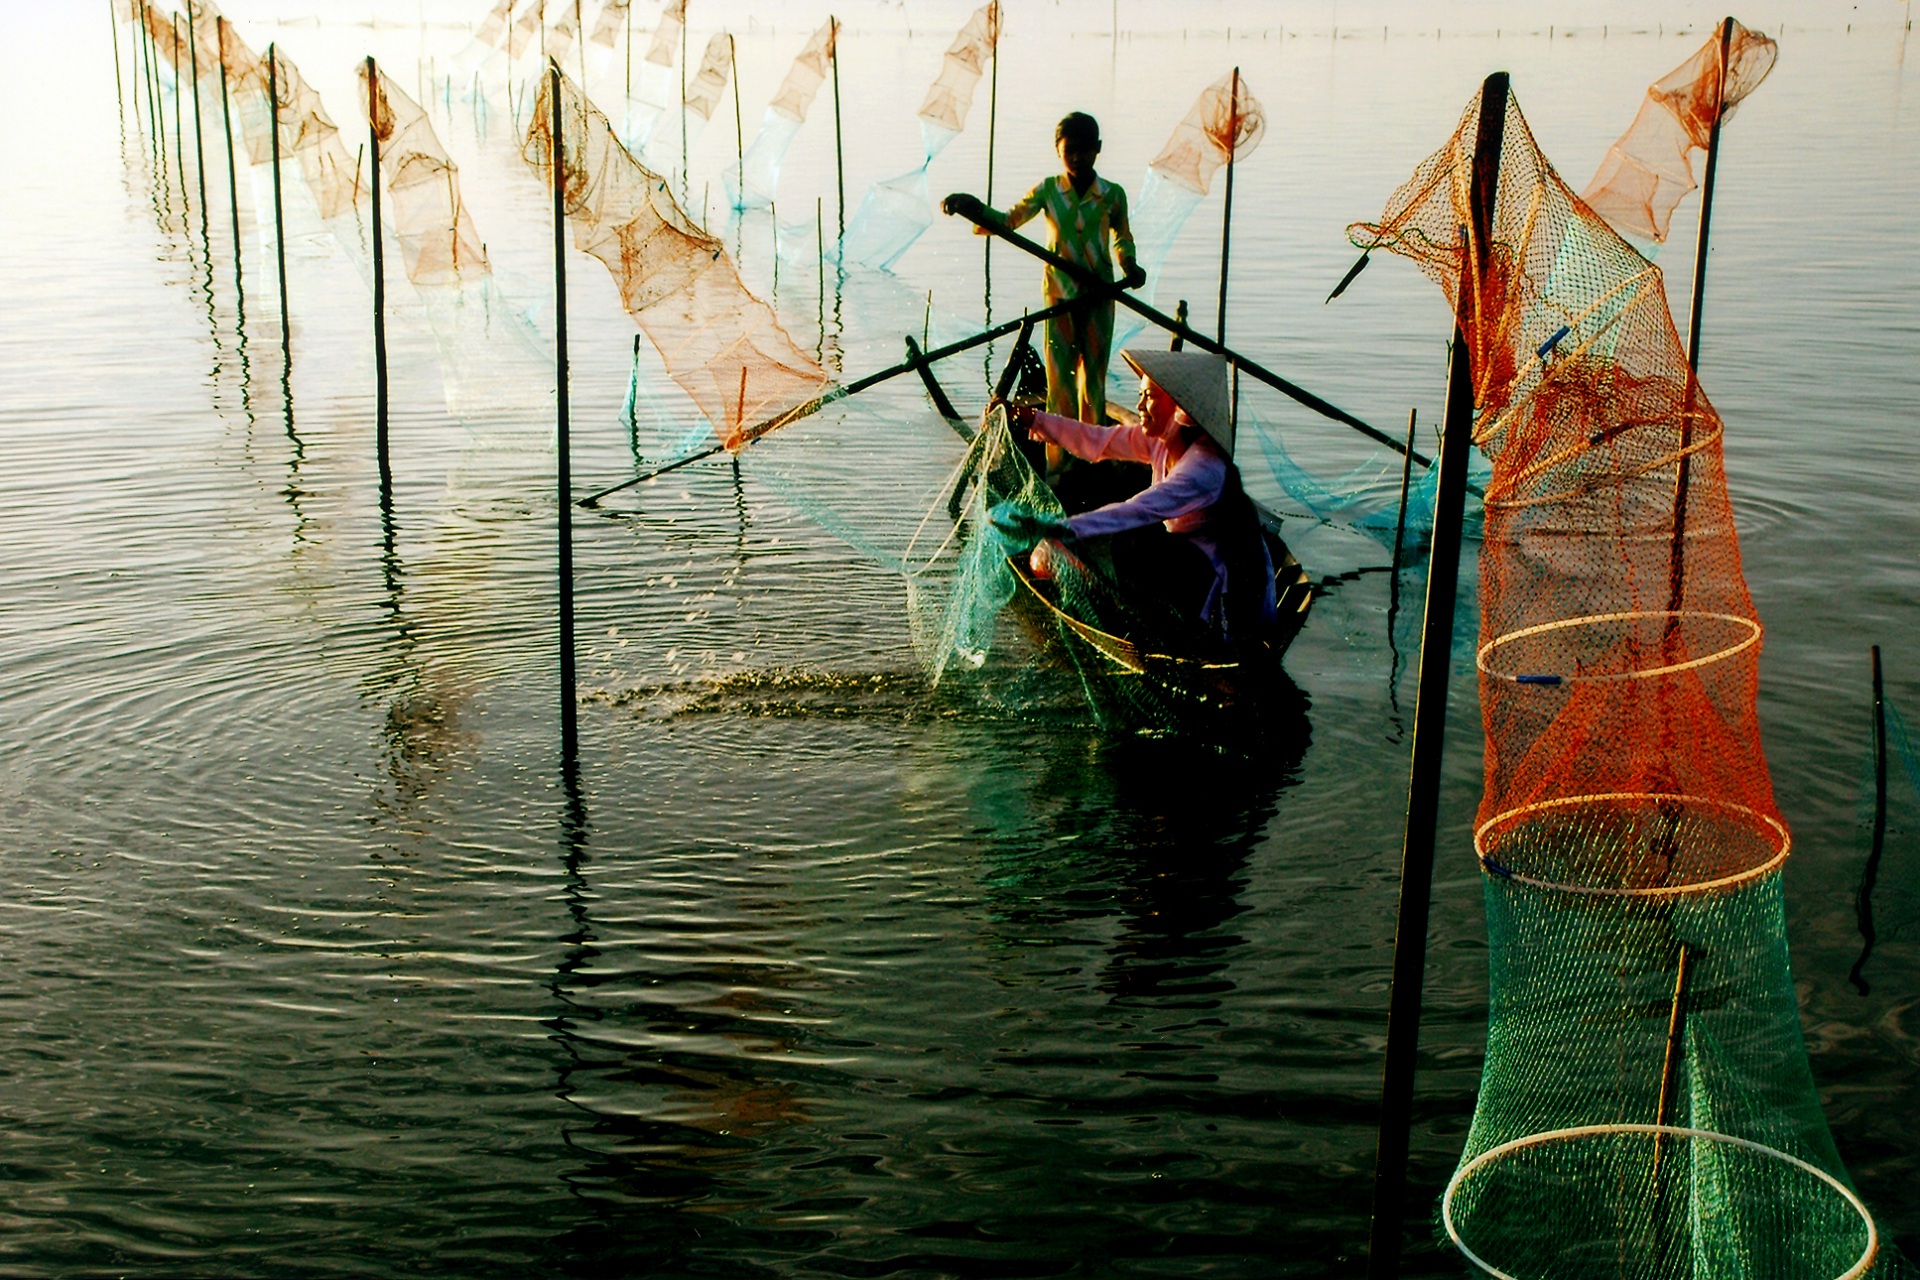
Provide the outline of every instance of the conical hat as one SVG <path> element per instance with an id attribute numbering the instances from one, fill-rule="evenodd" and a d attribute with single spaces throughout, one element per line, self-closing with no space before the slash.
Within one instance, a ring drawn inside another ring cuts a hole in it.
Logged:
<path id="1" fill-rule="evenodd" d="M 1234 449 L 1234 426 L 1231 413 L 1226 360 L 1212 353 L 1135 347 L 1122 350 L 1122 357 L 1137 373 L 1153 381 L 1231 457 Z"/>

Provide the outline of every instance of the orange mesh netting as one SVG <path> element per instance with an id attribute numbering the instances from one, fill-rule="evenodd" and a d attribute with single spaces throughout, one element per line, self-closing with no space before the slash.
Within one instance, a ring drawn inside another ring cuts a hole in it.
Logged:
<path id="1" fill-rule="evenodd" d="M 1265 112 L 1236 71 L 1205 89 L 1149 168 L 1173 182 L 1204 195 L 1215 172 L 1231 157 L 1243 158 L 1253 150 L 1265 132 Z"/>
<path id="2" fill-rule="evenodd" d="M 685 25 L 686 0 L 671 0 L 664 8 L 660 25 L 655 31 L 645 61 L 664 67 L 672 67 Z"/>
<path id="3" fill-rule="evenodd" d="M 835 55 L 837 23 L 831 17 L 810 40 L 795 60 L 782 84 L 769 105 L 769 109 L 795 121 L 804 121 L 813 100 L 830 69 L 830 61 Z"/>
<path id="4" fill-rule="evenodd" d="M 1721 33 L 1720 29 L 1690 58 L 1651 86 L 1629 130 L 1610 148 L 1582 199 L 1621 232 L 1663 243 L 1674 207 L 1696 185 L 1690 152 L 1707 148 L 1715 115 L 1725 120 L 1771 71 L 1779 52 L 1775 42 L 1730 18 L 1724 80 L 1721 75 Z"/>
<path id="5" fill-rule="evenodd" d="M 360 64 L 360 84 L 380 147 L 380 163 L 392 198 L 385 207 L 400 246 L 409 279 L 418 284 L 454 283 L 491 270 L 475 227 L 460 198 L 457 169 L 435 135 L 425 114 L 384 71 L 377 71 L 370 86 L 367 63 Z"/>
<path id="6" fill-rule="evenodd" d="M 1773 861 L 1787 846 L 1761 749 L 1755 713 L 1760 627 L 1745 585 L 1722 465 L 1720 420 L 1692 374 L 1670 315 L 1660 272 L 1573 195 L 1541 155 L 1510 99 L 1491 244 L 1477 245 L 1463 316 L 1479 410 L 1474 439 L 1495 465 L 1485 499 L 1480 666 L 1487 743 L 1482 855 L 1506 870 L 1592 888 L 1656 890 L 1750 872 Z M 1381 223 L 1354 226 L 1354 243 L 1411 256 L 1458 303 L 1477 102 L 1454 137 L 1395 194 Z M 1723 831 L 1716 841 L 1678 851 L 1671 836 L 1679 814 Z M 1565 847 L 1550 855 L 1537 834 L 1540 823 L 1568 831 Z"/>
<path id="7" fill-rule="evenodd" d="M 721 242 L 693 225 L 675 204 L 664 180 L 640 164 L 618 141 L 604 115 L 590 104 L 574 83 L 562 76 L 566 213 L 578 248 L 600 259 L 613 274 L 627 309 L 660 352 L 669 374 L 693 399 L 728 449 L 737 449 L 820 396 L 829 383 L 826 373 L 794 344 L 766 304 L 748 292 Z M 525 159 L 552 180 L 552 76 L 546 76 L 524 146 Z"/>
<path id="8" fill-rule="evenodd" d="M 1394 194 L 1382 219 L 1349 228 L 1354 244 L 1411 257 L 1452 300 L 1473 377 L 1474 441 L 1494 464 L 1484 501 L 1478 661 L 1485 738 L 1484 791 L 1476 829 L 1490 942 L 1486 1060 L 1464 1153 L 1441 1201 L 1441 1227 L 1466 1258 L 1490 1275 L 1686 1280 L 1701 1276 L 1909 1276 L 1846 1181 L 1807 1062 L 1786 943 L 1781 867 L 1789 847 L 1763 754 L 1756 705 L 1761 630 L 1744 579 L 1723 466 L 1721 421 L 1690 369 L 1656 268 L 1573 194 L 1546 162 L 1509 95 L 1490 210 L 1475 210 L 1478 97 L 1451 139 Z"/>
<path id="9" fill-rule="evenodd" d="M 476 33 L 476 40 L 481 43 L 503 48 L 505 35 L 508 25 L 508 18 L 515 0 L 499 0 Z"/>
<path id="10" fill-rule="evenodd" d="M 703 120 L 709 120 L 726 87 L 732 55 L 731 38 L 723 33 L 718 33 L 710 38 L 697 74 L 687 87 L 686 109 Z"/>
<path id="11" fill-rule="evenodd" d="M 922 119 L 957 133 L 963 129 L 976 87 L 996 49 L 1001 27 L 1001 12 L 998 0 L 992 0 L 972 15 L 945 54 L 942 71 L 930 89 L 919 114 Z"/>

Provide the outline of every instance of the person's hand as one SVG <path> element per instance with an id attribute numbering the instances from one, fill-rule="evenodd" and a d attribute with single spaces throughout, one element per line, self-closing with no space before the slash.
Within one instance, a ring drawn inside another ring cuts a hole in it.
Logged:
<path id="1" fill-rule="evenodd" d="M 1125 268 L 1122 280 L 1123 287 L 1130 289 L 1137 289 L 1144 285 L 1147 279 L 1146 271 L 1136 263 L 1128 263 Z"/>
<path id="2" fill-rule="evenodd" d="M 984 205 L 978 198 L 963 192 L 957 192 L 948 195 L 942 202 L 941 208 L 944 214 L 951 215 L 957 214 L 973 219 L 977 219 L 984 215 Z"/>
<path id="3" fill-rule="evenodd" d="M 1007 411 L 1010 426 L 1027 431 L 1030 439 L 1042 439 L 1035 427 L 1036 410 L 1033 406 L 1024 404 L 1008 404 Z"/>
<path id="4" fill-rule="evenodd" d="M 988 520 L 1011 540 L 1032 544 L 1045 540 L 1064 541 L 1071 540 L 1074 535 L 1070 524 L 1064 519 L 1038 514 L 1015 502 L 1000 502 L 988 511 Z"/>

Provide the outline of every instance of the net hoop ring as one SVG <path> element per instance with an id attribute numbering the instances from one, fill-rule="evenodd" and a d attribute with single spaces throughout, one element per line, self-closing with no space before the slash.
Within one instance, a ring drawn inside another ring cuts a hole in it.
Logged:
<path id="1" fill-rule="evenodd" d="M 1593 683 L 1643 679 L 1686 671 L 1729 659 L 1761 643 L 1762 629 L 1757 620 L 1739 615 L 1707 611 L 1640 610 L 1573 617 L 1535 625 L 1499 636 L 1481 646 L 1476 654 L 1476 666 L 1486 677 L 1518 683 L 1523 673 L 1507 673 L 1494 670 L 1490 664 L 1491 655 L 1500 646 L 1537 635 L 1589 625 L 1645 619 L 1667 619 L 1677 623 L 1686 619 L 1704 619 L 1733 624 L 1747 632 L 1742 638 L 1712 653 L 1685 661 L 1637 670 L 1591 674 L 1558 675 L 1560 683 Z"/>
<path id="2" fill-rule="evenodd" d="M 1710 1130 L 1667 1125 L 1622 1123 L 1578 1126 L 1535 1133 L 1494 1146 L 1460 1167 L 1449 1180 L 1442 1198 L 1442 1223 L 1449 1239 L 1469 1262 L 1497 1280 L 1521 1280 L 1477 1256 L 1462 1239 L 1453 1216 L 1455 1193 L 1472 1174 L 1513 1152 L 1558 1141 L 1569 1141 L 1593 1136 L 1629 1134 L 1678 1137 L 1716 1142 L 1774 1159 L 1809 1174 L 1830 1188 L 1858 1215 L 1866 1230 L 1866 1243 L 1860 1258 L 1832 1280 L 1857 1280 L 1875 1263 L 1878 1249 L 1877 1225 L 1864 1203 L 1838 1179 L 1810 1163 L 1765 1144 Z"/>
<path id="3" fill-rule="evenodd" d="M 1758 879 L 1780 868 L 1791 851 L 1791 835 L 1782 822 L 1735 802 L 1681 793 L 1637 792 L 1613 792 L 1554 798 L 1525 805 L 1495 815 L 1474 829 L 1475 852 L 1484 873 L 1507 881 L 1550 891 L 1600 897 L 1633 898 L 1664 898 L 1726 889 Z M 1487 836 L 1494 828 L 1532 814 L 1564 807 L 1615 803 L 1622 801 L 1674 802 L 1724 811 L 1749 819 L 1775 836 L 1776 848 L 1772 856 L 1756 866 L 1710 880 L 1684 884 L 1641 889 L 1569 884 L 1526 875 L 1491 862 L 1487 852 Z"/>

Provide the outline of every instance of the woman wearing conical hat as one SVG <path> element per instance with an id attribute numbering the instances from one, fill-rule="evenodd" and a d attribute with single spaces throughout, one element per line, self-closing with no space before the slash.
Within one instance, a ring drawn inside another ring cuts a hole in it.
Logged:
<path id="1" fill-rule="evenodd" d="M 1225 360 L 1207 353 L 1130 348 L 1120 354 L 1141 379 L 1138 425 L 1104 427 L 1025 407 L 1009 409 L 1015 424 L 1087 461 L 1120 459 L 1150 464 L 1153 482 L 1137 495 L 1069 517 L 1061 534 L 1082 540 L 1161 524 L 1171 539 L 1149 552 L 1142 572 L 1159 580 L 1155 589 L 1195 612 L 1200 619 L 1225 634 L 1231 621 L 1269 623 L 1275 618 L 1273 570 L 1232 460 L 1233 438 Z M 1044 540 L 1035 549 L 1032 566 L 1041 577 L 1051 576 L 1052 551 Z"/>

